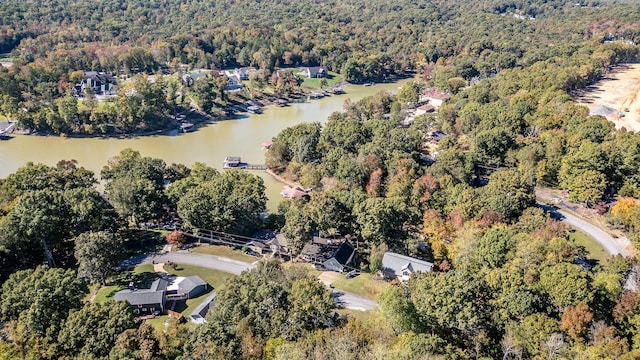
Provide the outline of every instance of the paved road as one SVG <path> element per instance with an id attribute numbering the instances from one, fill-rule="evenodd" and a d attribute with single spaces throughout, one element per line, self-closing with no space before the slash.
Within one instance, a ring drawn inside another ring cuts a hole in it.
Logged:
<path id="1" fill-rule="evenodd" d="M 332 292 L 335 299 L 336 305 L 340 306 L 344 306 L 346 308 L 354 310 L 365 311 L 373 310 L 377 305 L 374 301 L 357 295 L 355 294 L 336 289 L 332 289 Z"/>
<path id="2" fill-rule="evenodd" d="M 178 264 L 186 264 L 208 268 L 238 275 L 244 271 L 252 269 L 255 265 L 243 262 L 211 255 L 184 252 L 164 252 L 160 254 L 154 254 L 135 256 L 125 261 L 121 266 L 126 268 L 141 264 L 152 264 L 154 261 L 158 263 L 171 261 Z"/>
<path id="3" fill-rule="evenodd" d="M 221 257 L 209 255 L 185 252 L 163 252 L 159 254 L 139 255 L 128 259 L 121 264 L 121 268 L 127 268 L 142 264 L 148 264 L 171 261 L 178 264 L 185 264 L 203 267 L 230 273 L 238 275 L 244 271 L 255 268 L 255 265 L 239 261 Z M 352 293 L 334 289 L 333 291 L 336 304 L 343 307 L 350 309 L 363 311 L 372 310 L 376 307 L 376 303 L 370 299 L 362 297 Z"/>
<path id="4" fill-rule="evenodd" d="M 625 248 L 624 239 L 618 239 L 614 238 L 604 231 L 590 223 L 570 213 L 542 203 L 537 203 L 538 207 L 542 208 L 546 212 L 550 213 L 553 217 L 563 221 L 591 237 L 599 243 L 606 251 L 612 255 L 621 255 L 628 258 L 629 254 Z"/>

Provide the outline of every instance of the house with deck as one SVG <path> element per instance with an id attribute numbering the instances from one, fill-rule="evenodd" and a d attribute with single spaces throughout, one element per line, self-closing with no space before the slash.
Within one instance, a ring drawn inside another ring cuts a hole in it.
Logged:
<path id="1" fill-rule="evenodd" d="M 141 316 L 161 313 L 165 313 L 168 307 L 167 302 L 191 299 L 197 297 L 206 292 L 209 288 L 209 284 L 197 276 L 181 277 L 171 276 L 164 279 L 158 279 L 154 281 L 148 289 L 137 289 L 132 281 L 129 285 L 128 289 L 122 290 L 114 294 L 114 301 L 125 301 L 130 304 L 136 314 Z"/>

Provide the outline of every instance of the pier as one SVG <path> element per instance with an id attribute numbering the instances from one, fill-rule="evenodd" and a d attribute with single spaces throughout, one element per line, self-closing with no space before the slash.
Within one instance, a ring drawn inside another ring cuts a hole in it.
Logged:
<path id="1" fill-rule="evenodd" d="M 240 157 L 229 156 L 225 158 L 223 164 L 223 169 L 228 169 L 251 170 L 266 170 L 266 166 L 263 164 L 251 164 L 243 162 Z"/>
<path id="2" fill-rule="evenodd" d="M 12 133 L 17 123 L 18 122 L 0 122 L 0 138 L 5 137 L 6 137 L 11 133 Z"/>

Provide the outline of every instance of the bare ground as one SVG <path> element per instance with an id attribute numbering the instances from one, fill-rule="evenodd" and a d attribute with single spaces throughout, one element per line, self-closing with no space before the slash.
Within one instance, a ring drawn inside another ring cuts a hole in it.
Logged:
<path id="1" fill-rule="evenodd" d="M 586 106 L 590 109 L 600 105 L 609 107 L 615 109 L 615 113 L 606 118 L 615 124 L 617 129 L 624 128 L 628 130 L 637 132 L 640 131 L 640 96 L 638 96 L 640 91 L 640 64 L 627 64 L 617 66 L 611 71 L 600 81 L 584 90 L 574 94 L 574 99 L 578 104 Z"/>

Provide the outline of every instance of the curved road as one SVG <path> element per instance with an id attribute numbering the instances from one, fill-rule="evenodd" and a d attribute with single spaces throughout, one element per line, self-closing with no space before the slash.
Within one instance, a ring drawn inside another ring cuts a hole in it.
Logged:
<path id="1" fill-rule="evenodd" d="M 555 218 L 561 220 L 583 232 L 598 242 L 611 256 L 621 255 L 628 258 L 629 254 L 625 248 L 624 240 L 614 238 L 598 227 L 566 211 L 561 210 L 555 207 L 537 202 L 537 206 L 541 208 L 546 212 L 550 213 Z"/>
<path id="2" fill-rule="evenodd" d="M 180 264 L 186 264 L 208 268 L 238 275 L 244 271 L 257 267 L 253 264 L 216 256 L 185 252 L 168 252 L 164 251 L 159 254 L 151 254 L 134 256 L 126 260 L 121 264 L 121 268 L 127 268 L 142 264 L 146 264 L 159 263 L 171 261 Z M 372 310 L 376 307 L 376 303 L 373 301 L 355 294 L 336 289 L 332 289 L 333 295 L 335 299 L 336 305 L 355 310 L 365 311 Z"/>

